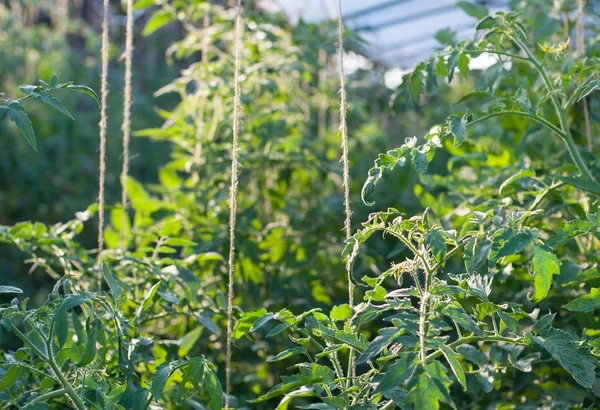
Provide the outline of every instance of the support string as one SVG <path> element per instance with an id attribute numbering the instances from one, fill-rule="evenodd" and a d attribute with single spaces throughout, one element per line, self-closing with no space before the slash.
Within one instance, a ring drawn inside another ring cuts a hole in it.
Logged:
<path id="1" fill-rule="evenodd" d="M 123 135 L 123 159 L 121 179 L 122 192 L 121 193 L 122 210 L 121 243 L 121 249 L 124 254 L 126 247 L 126 229 L 128 202 L 128 194 L 129 158 L 130 126 L 132 91 L 132 66 L 133 44 L 133 0 L 127 0 L 126 40 L 125 43 L 125 70 L 124 105 L 122 131 Z"/>
<path id="2" fill-rule="evenodd" d="M 109 0 L 103 0 L 103 7 L 102 42 L 101 55 L 102 60 L 101 65 L 101 106 L 100 133 L 100 167 L 99 171 L 100 175 L 99 181 L 98 208 L 99 217 L 98 236 L 98 263 L 101 267 L 104 247 L 104 213 L 105 197 L 104 190 L 105 186 L 106 160 L 106 146 L 107 116 L 106 112 L 108 89 L 107 79 L 108 67 L 109 28 L 108 24 Z M 102 285 L 102 272 L 98 273 L 98 290 L 101 291 Z"/>
<path id="3" fill-rule="evenodd" d="M 225 410 L 229 410 L 231 379 L 231 360 L 232 338 L 233 303 L 234 297 L 234 268 L 235 246 L 235 232 L 237 208 L 238 166 L 238 142 L 240 122 L 240 59 L 242 14 L 242 0 L 237 0 L 237 7 L 235 41 L 235 63 L 234 86 L 234 106 L 233 129 L 232 159 L 231 170 L 230 207 L 229 229 L 230 233 L 229 266 L 228 284 L 227 329 L 226 364 L 226 385 Z"/>
<path id="4" fill-rule="evenodd" d="M 352 235 L 351 226 L 351 219 L 352 213 L 350 207 L 350 183 L 348 146 L 347 115 L 346 89 L 344 67 L 343 52 L 344 50 L 343 35 L 344 30 L 342 12 L 342 0 L 338 0 L 339 17 L 338 20 L 338 27 L 340 66 L 340 130 L 342 138 L 342 142 L 343 182 L 344 194 L 345 216 L 345 225 L 346 239 L 350 239 Z M 351 277 L 351 264 L 349 260 L 346 266 L 348 277 L 348 288 L 349 304 L 352 308 L 354 304 L 353 292 L 354 286 Z"/>

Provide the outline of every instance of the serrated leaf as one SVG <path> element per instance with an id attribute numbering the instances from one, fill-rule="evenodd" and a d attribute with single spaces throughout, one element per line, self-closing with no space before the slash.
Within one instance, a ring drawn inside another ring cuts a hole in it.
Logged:
<path id="1" fill-rule="evenodd" d="M 575 312 L 590 312 L 600 308 L 600 288 L 591 288 L 590 293 L 573 300 L 563 306 L 566 309 Z"/>
<path id="2" fill-rule="evenodd" d="M 452 349 L 445 345 L 441 345 L 440 349 L 448 362 L 453 372 L 465 391 L 467 390 L 466 377 L 464 370 L 458 359 L 457 355 Z"/>
<path id="3" fill-rule="evenodd" d="M 209 408 L 212 410 L 221 410 L 224 404 L 224 395 L 222 387 L 217 376 L 213 370 L 207 366 L 205 366 L 205 375 L 203 381 L 203 389 L 205 393 L 209 396 Z"/>
<path id="4" fill-rule="evenodd" d="M 542 300 L 548 295 L 551 285 L 553 275 L 558 275 L 560 272 L 560 262 L 554 253 L 548 248 L 540 246 L 534 246 L 533 255 L 533 264 L 532 264 L 534 275 L 534 292 L 533 299 L 536 303 Z"/>
<path id="5" fill-rule="evenodd" d="M 82 85 L 69 84 L 66 88 L 70 90 L 87 94 L 94 98 L 98 105 L 99 108 L 100 106 L 100 100 L 98 96 L 94 90 L 89 87 Z"/>
<path id="6" fill-rule="evenodd" d="M 488 91 L 484 90 L 478 90 L 480 89 L 469 92 L 458 100 L 456 104 L 467 101 L 474 98 L 489 98 L 492 96 L 491 95 Z"/>
<path id="7" fill-rule="evenodd" d="M 466 129 L 467 121 L 466 116 L 461 117 L 463 118 L 453 115 L 447 118 L 447 125 L 450 132 L 454 138 L 454 146 L 457 147 L 461 145 L 465 141 L 466 135 Z"/>
<path id="8" fill-rule="evenodd" d="M 464 10 L 466 14 L 467 14 L 478 19 L 482 19 L 489 14 L 489 10 L 485 6 L 468 1 L 459 1 L 454 4 L 458 7 Z"/>
<path id="9" fill-rule="evenodd" d="M 580 87 L 578 88 L 577 92 L 581 91 L 577 100 L 577 102 L 579 102 L 590 94 L 594 91 L 600 87 L 600 79 L 597 78 L 585 84 L 584 88 Z"/>
<path id="10" fill-rule="evenodd" d="M 109 286 L 111 292 L 115 299 L 119 299 L 123 293 L 122 288 L 117 278 L 114 274 L 105 263 L 102 263 L 101 269 L 103 277 Z"/>
<path id="11" fill-rule="evenodd" d="M 411 378 L 417 366 L 417 356 L 414 354 L 407 354 L 394 361 L 394 362 L 385 373 L 374 392 L 375 393 L 386 393 L 403 384 Z"/>
<path id="12" fill-rule="evenodd" d="M 158 366 L 152 378 L 151 388 L 151 392 L 153 396 L 154 400 L 159 400 L 170 376 L 171 376 L 172 372 L 186 363 L 181 360 L 176 360 L 178 361 L 165 362 Z"/>
<path id="13" fill-rule="evenodd" d="M 331 320 L 336 321 L 343 321 L 349 319 L 353 314 L 352 308 L 347 304 L 341 304 L 343 305 L 334 306 L 330 312 L 330 316 Z"/>
<path id="14" fill-rule="evenodd" d="M 469 316 L 465 313 L 460 311 L 458 308 L 451 307 L 443 310 L 442 313 L 446 316 L 454 320 L 458 325 L 467 330 L 473 333 L 478 336 L 483 337 L 484 335 L 483 331 L 479 327 L 475 321 Z"/>
<path id="15" fill-rule="evenodd" d="M 366 363 L 374 358 L 386 348 L 400 332 L 397 328 L 386 328 L 379 330 L 379 334 L 367 347 L 358 359 L 356 364 L 361 364 Z"/>
<path id="16" fill-rule="evenodd" d="M 422 371 L 412 384 L 411 388 L 407 397 L 407 401 L 414 404 L 414 409 L 440 410 L 440 402 L 445 403 L 456 409 L 451 397 L 448 387 L 450 383 L 445 373 L 445 370 L 439 362 L 435 361 L 427 366 L 426 371 Z"/>
<path id="17" fill-rule="evenodd" d="M 426 245 L 430 248 L 437 261 L 441 264 L 445 259 L 447 251 L 447 248 L 444 236 L 440 230 L 430 230 L 426 235 L 425 241 Z"/>
<path id="18" fill-rule="evenodd" d="M 456 351 L 464 357 L 469 361 L 480 366 L 484 365 L 488 360 L 486 355 L 482 351 L 475 347 L 471 345 L 466 344 L 462 345 L 456 347 Z"/>
<path id="19" fill-rule="evenodd" d="M 8 107 L 8 118 L 13 121 L 27 141 L 31 145 L 33 149 L 37 152 L 37 148 L 35 136 L 32 124 L 30 119 L 20 107 L 13 104 Z"/>
<path id="20" fill-rule="evenodd" d="M 71 119 L 74 120 L 74 118 L 64 106 L 61 102 L 61 101 L 54 97 L 48 94 L 42 94 L 40 97 L 41 100 L 47 104 L 51 106 Z"/>
<path id="21" fill-rule="evenodd" d="M 269 362 L 274 362 L 282 360 L 298 354 L 302 354 L 306 353 L 304 347 L 295 347 L 286 350 L 267 360 Z"/>
<path id="22" fill-rule="evenodd" d="M 267 310 L 263 308 L 253 311 L 245 312 L 235 325 L 233 332 L 234 339 L 238 339 L 242 337 L 250 331 L 256 321 L 267 314 Z"/>
<path id="23" fill-rule="evenodd" d="M 591 355 L 587 349 L 579 346 L 577 341 L 568 333 L 562 330 L 550 328 L 546 330 L 539 336 L 532 336 L 532 340 L 537 344 L 545 348 L 551 355 L 579 384 L 590 390 L 596 379 L 595 371 L 596 369 L 596 359 Z"/>
<path id="24" fill-rule="evenodd" d="M 532 104 L 530 100 L 526 90 L 522 87 L 518 89 L 518 90 L 514 97 L 514 99 L 524 111 L 530 114 L 535 115 L 535 111 L 532 106 Z"/>
<path id="25" fill-rule="evenodd" d="M 58 311 L 64 310 L 65 311 L 72 308 L 80 305 L 89 301 L 93 296 L 89 294 L 71 294 L 66 297 L 58 309 Z"/>
<path id="26" fill-rule="evenodd" d="M 22 294 L 23 292 L 23 290 L 19 288 L 11 286 L 1 285 L 0 286 L 0 294 Z"/>
<path id="27" fill-rule="evenodd" d="M 201 358 L 196 357 L 189 360 L 187 365 L 182 369 L 182 379 L 180 383 L 177 398 L 180 402 L 184 400 L 192 394 L 195 390 L 199 388 L 203 378 L 205 369 L 204 362 Z"/>
<path id="28" fill-rule="evenodd" d="M 323 377 L 308 377 L 299 375 L 295 375 L 290 377 L 282 376 L 282 380 L 283 382 L 275 386 L 265 394 L 261 396 L 254 400 L 250 401 L 252 403 L 259 403 L 284 394 L 292 391 L 303 386 L 319 383 L 323 381 Z"/>
<path id="29" fill-rule="evenodd" d="M 22 373 L 22 368 L 18 365 L 13 365 L 9 367 L 0 381 L 0 391 L 7 389 L 11 389 L 19 379 Z"/>

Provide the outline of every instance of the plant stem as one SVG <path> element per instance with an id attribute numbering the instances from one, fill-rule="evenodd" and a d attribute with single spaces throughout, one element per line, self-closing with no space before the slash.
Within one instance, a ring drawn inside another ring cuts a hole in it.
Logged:
<path id="1" fill-rule="evenodd" d="M 468 123 L 466 126 L 469 127 L 481 122 L 483 122 L 491 118 L 504 115 L 512 115 L 524 117 L 530 119 L 543 125 L 547 128 L 555 132 L 562 138 L 566 140 L 567 136 L 562 130 L 543 118 L 521 111 L 507 110 L 509 111 L 501 111 L 488 114 L 482 117 L 476 119 Z"/>
<path id="2" fill-rule="evenodd" d="M 541 76 L 544 83 L 548 91 L 560 123 L 561 128 L 564 134 L 566 144 L 573 160 L 583 176 L 589 180 L 597 184 L 597 182 L 585 164 L 573 140 L 569 127 L 566 112 L 560 103 L 555 93 L 555 89 L 546 71 L 535 55 L 533 53 L 526 44 L 516 37 L 510 37 L 513 41 L 528 57 Z"/>
<path id="3" fill-rule="evenodd" d="M 36 403 L 43 402 L 51 399 L 57 397 L 64 395 L 67 391 L 63 388 L 64 389 L 60 389 L 43 394 L 37 397 L 28 404 L 30 405 Z"/>
<path id="4" fill-rule="evenodd" d="M 469 336 L 465 337 L 462 337 L 451 343 L 447 346 L 453 349 L 458 346 L 475 342 L 483 341 L 490 342 L 504 342 L 516 344 L 526 344 L 520 338 L 514 339 L 501 336 L 486 336 L 482 337 L 478 336 Z M 425 359 L 425 363 L 429 362 L 434 359 L 438 357 L 442 354 L 442 350 L 438 350 L 428 355 Z"/>
<path id="5" fill-rule="evenodd" d="M 78 410 L 87 410 L 81 398 L 77 394 L 71 385 L 66 379 L 61 370 L 50 353 L 51 341 L 46 340 L 46 347 L 48 351 L 48 357 L 20 331 L 15 325 L 11 324 L 11 328 L 17 335 L 26 344 L 45 362 L 50 366 L 63 386 L 66 392 L 75 404 Z"/>

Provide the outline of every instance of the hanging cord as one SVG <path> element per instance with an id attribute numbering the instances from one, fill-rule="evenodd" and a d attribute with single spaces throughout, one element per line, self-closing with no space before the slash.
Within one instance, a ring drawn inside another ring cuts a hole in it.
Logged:
<path id="1" fill-rule="evenodd" d="M 130 129 L 132 86 L 132 66 L 133 44 L 133 0 L 127 0 L 126 40 L 125 43 L 125 74 L 124 101 L 123 122 L 122 126 L 123 138 L 123 159 L 121 179 L 122 190 L 121 194 L 122 208 L 121 244 L 121 249 L 124 254 L 126 247 L 126 229 L 128 202 L 128 195 L 129 155 Z"/>
<path id="2" fill-rule="evenodd" d="M 106 166 L 106 143 L 107 121 L 106 111 L 108 88 L 107 80 L 108 64 L 108 52 L 109 32 L 108 22 L 109 0 L 104 0 L 103 5 L 104 14 L 102 28 L 102 47 L 101 51 L 102 57 L 101 88 L 101 108 L 100 131 L 100 173 L 98 201 L 99 205 L 98 209 L 99 215 L 98 238 L 98 263 L 101 267 L 104 247 L 104 209 L 105 197 L 104 193 Z M 101 291 L 102 285 L 102 273 L 98 273 L 98 290 Z"/>
<path id="3" fill-rule="evenodd" d="M 576 26 L 577 30 L 577 41 L 576 46 L 578 52 L 581 53 L 581 56 L 585 56 L 585 44 L 584 9 L 586 0 L 577 0 L 577 21 Z M 587 98 L 583 98 L 583 109 L 586 132 L 587 144 L 588 151 L 592 151 L 593 147 L 592 142 L 591 130 L 589 114 L 588 102 Z"/>
<path id="4" fill-rule="evenodd" d="M 340 61 L 340 128 L 342 139 L 342 150 L 344 201 L 346 218 L 345 219 L 346 240 L 350 239 L 352 235 L 351 226 L 351 220 L 352 214 L 350 206 L 350 181 L 349 164 L 348 141 L 347 118 L 346 86 L 345 82 L 344 61 L 343 55 L 344 51 L 343 33 L 344 31 L 342 5 L 342 0 L 338 0 L 338 50 Z M 346 264 L 348 287 L 348 302 L 351 309 L 354 305 L 354 285 L 352 281 L 352 259 L 348 258 Z M 354 351 L 349 353 L 348 372 L 348 376 L 356 377 L 356 366 L 354 358 Z M 348 381 L 349 386 L 351 381 Z"/>
<path id="5" fill-rule="evenodd" d="M 226 370 L 226 388 L 225 409 L 229 410 L 231 379 L 231 361 L 232 339 L 233 302 L 234 298 L 234 267 L 235 245 L 235 231 L 237 207 L 238 165 L 238 142 L 240 122 L 240 59 L 242 14 L 242 0 L 237 0 L 237 8 L 235 42 L 235 63 L 234 86 L 234 103 L 233 136 L 231 174 L 230 205 L 230 213 L 229 224 L 230 238 L 229 261 L 228 291 L 227 322 Z"/>
<path id="6" fill-rule="evenodd" d="M 346 217 L 345 222 L 346 240 L 350 239 L 352 235 L 351 226 L 351 219 L 352 213 L 350 207 L 350 184 L 348 142 L 347 121 L 346 123 L 347 112 L 346 91 L 343 54 L 344 50 L 343 35 L 344 30 L 342 12 L 342 0 L 338 0 L 339 17 L 338 22 L 339 49 L 340 65 L 340 128 L 342 139 L 342 145 L 343 179 L 344 195 L 345 213 Z M 354 286 L 351 280 L 351 264 L 348 260 L 347 266 L 349 303 L 352 308 L 354 304 L 353 295 Z"/>

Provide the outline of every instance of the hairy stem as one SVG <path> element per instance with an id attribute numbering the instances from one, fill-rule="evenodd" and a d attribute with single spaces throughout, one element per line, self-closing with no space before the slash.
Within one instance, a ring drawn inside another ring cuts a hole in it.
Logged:
<path id="1" fill-rule="evenodd" d="M 565 136 L 565 142 L 573 160 L 583 176 L 589 180 L 596 183 L 598 183 L 585 164 L 575 144 L 570 131 L 566 112 L 560 103 L 556 94 L 555 89 L 547 72 L 537 58 L 525 43 L 515 37 L 511 37 L 514 43 L 526 54 L 533 65 L 537 70 L 541 76 L 544 83 L 548 91 L 560 123 L 561 128 Z"/>

